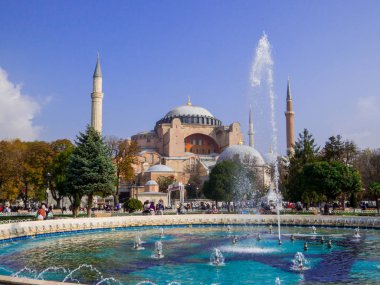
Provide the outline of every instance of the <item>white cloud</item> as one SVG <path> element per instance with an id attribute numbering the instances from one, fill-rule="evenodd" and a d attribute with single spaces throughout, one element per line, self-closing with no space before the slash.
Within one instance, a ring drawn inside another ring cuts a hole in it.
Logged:
<path id="1" fill-rule="evenodd" d="M 28 96 L 21 94 L 21 86 L 12 83 L 8 78 L 7 72 L 0 67 L 0 139 L 10 139 L 19 138 L 23 140 L 34 140 L 38 138 L 41 128 L 41 127 L 33 124 L 33 120 L 40 109 L 40 104 Z"/>

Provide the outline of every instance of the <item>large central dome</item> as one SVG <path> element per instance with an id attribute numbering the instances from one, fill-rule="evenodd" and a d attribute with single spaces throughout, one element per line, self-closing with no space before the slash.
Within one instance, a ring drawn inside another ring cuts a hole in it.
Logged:
<path id="1" fill-rule="evenodd" d="M 216 118 L 206 109 L 202 107 L 198 106 L 193 106 L 189 98 L 187 105 L 183 105 L 175 108 L 170 111 L 160 120 L 156 122 L 156 126 L 163 123 L 171 123 L 172 120 L 176 118 L 180 119 L 181 123 L 184 124 L 208 125 L 214 126 L 218 126 L 222 125 L 221 121 Z"/>
<path id="2" fill-rule="evenodd" d="M 168 117 L 185 116 L 200 116 L 214 118 L 214 117 L 209 111 L 202 107 L 189 105 L 182 105 L 184 106 L 180 106 L 173 109 L 166 114 L 164 118 Z"/>

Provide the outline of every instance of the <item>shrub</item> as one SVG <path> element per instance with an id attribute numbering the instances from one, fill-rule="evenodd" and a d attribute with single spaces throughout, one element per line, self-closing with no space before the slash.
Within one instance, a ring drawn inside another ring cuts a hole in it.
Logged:
<path id="1" fill-rule="evenodd" d="M 141 201 L 137 199 L 132 198 L 130 199 L 124 203 L 124 207 L 126 211 L 133 212 L 138 210 L 142 210 L 143 209 L 143 205 Z"/>

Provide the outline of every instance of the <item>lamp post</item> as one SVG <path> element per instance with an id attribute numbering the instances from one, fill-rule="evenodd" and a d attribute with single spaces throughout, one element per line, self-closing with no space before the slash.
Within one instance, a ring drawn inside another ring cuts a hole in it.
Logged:
<path id="1" fill-rule="evenodd" d="M 46 205 L 48 208 L 48 196 L 50 188 L 50 182 L 51 174 L 48 172 L 46 175 L 47 183 L 46 196 L 45 194 Z"/>

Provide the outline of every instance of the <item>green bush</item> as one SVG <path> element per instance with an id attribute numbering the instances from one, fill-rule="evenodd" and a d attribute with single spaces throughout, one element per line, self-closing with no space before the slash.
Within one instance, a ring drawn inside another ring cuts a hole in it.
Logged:
<path id="1" fill-rule="evenodd" d="M 141 201 L 137 199 L 132 198 L 130 199 L 124 203 L 124 207 L 126 211 L 133 212 L 138 210 L 142 210 L 143 209 L 143 205 Z"/>

